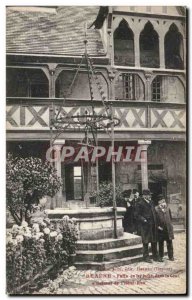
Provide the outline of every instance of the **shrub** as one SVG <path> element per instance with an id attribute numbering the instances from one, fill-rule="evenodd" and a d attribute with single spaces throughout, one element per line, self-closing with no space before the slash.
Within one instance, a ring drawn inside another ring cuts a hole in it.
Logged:
<path id="1" fill-rule="evenodd" d="M 96 205 L 102 207 L 108 207 L 113 206 L 113 187 L 112 183 L 108 182 L 104 182 L 99 185 L 99 193 L 95 192 L 92 196 L 95 196 L 96 198 Z M 119 185 L 117 185 L 115 189 L 116 193 L 116 205 L 121 207 L 122 205 L 124 208 L 125 204 L 125 201 L 122 192 L 122 187 Z"/>
<path id="2" fill-rule="evenodd" d="M 30 228 L 26 222 L 23 222 L 21 226 L 13 225 L 12 229 L 7 234 L 7 241 L 6 256 L 7 262 L 6 266 L 7 270 L 7 288 L 8 292 L 15 290 L 19 286 L 23 284 L 28 281 L 45 267 L 46 263 L 46 253 L 44 245 L 43 233 L 40 232 L 37 227 Z"/>
<path id="3" fill-rule="evenodd" d="M 17 225 L 21 225 L 22 221 L 25 220 L 30 223 L 31 214 L 34 210 L 35 206 L 39 204 L 39 200 L 45 196 L 53 197 L 58 191 L 61 186 L 61 180 L 57 177 L 56 170 L 47 162 L 43 162 L 41 159 L 32 157 L 26 158 L 14 158 L 8 153 L 6 173 L 7 199 L 7 205 L 9 210 Z"/>
<path id="4" fill-rule="evenodd" d="M 63 248 L 67 253 L 68 255 L 73 254 L 76 252 L 76 243 L 79 237 L 79 233 L 77 229 L 76 222 L 75 218 L 70 219 L 68 216 L 64 216 L 60 224 L 60 229 L 63 234 L 63 238 L 62 243 Z"/>
<path id="5" fill-rule="evenodd" d="M 6 240 L 7 246 L 6 256 L 7 264 L 6 266 L 7 270 L 7 289 L 8 293 L 16 292 L 18 287 L 29 281 L 33 282 L 33 279 L 35 275 L 42 272 L 48 265 L 54 265 L 55 272 L 64 265 L 67 265 L 69 253 L 75 253 L 76 247 L 76 243 L 78 236 L 78 232 L 75 220 L 69 219 L 66 215 L 60 222 L 52 222 L 47 218 L 39 220 L 31 226 L 28 226 L 27 222 L 22 222 L 21 226 L 13 225 L 12 229 L 8 231 Z"/>

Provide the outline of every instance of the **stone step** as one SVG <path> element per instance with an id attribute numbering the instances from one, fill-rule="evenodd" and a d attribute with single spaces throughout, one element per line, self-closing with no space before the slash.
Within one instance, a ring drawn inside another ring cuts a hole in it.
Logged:
<path id="1" fill-rule="evenodd" d="M 112 261 L 98 262 L 92 261 L 80 262 L 76 262 L 75 265 L 77 269 L 86 270 L 97 270 L 101 271 L 111 269 L 115 267 L 118 267 L 135 263 L 143 260 L 143 256 L 140 254 L 130 257 L 126 257 L 117 259 L 110 260 Z"/>
<path id="2" fill-rule="evenodd" d="M 109 249 L 118 248 L 126 246 L 136 245 L 141 243 L 141 237 L 139 236 L 128 233 L 123 233 L 125 234 L 121 237 L 117 239 L 111 239 L 91 240 L 79 240 L 77 243 L 77 251 L 79 251 L 84 250 L 82 251 L 91 250 L 104 250 Z"/>
<path id="3" fill-rule="evenodd" d="M 121 247 L 104 250 L 92 250 L 80 251 L 76 251 L 77 256 L 76 257 L 77 262 L 85 262 L 89 261 L 94 262 L 101 262 L 110 261 L 114 259 L 126 258 L 127 257 L 132 257 L 136 255 L 138 255 L 142 253 L 142 244 L 136 244 L 138 245 L 134 245 L 123 247 Z"/>

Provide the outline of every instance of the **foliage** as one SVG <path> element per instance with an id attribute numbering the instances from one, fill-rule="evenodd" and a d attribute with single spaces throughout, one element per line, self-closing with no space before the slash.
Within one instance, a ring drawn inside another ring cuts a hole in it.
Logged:
<path id="1" fill-rule="evenodd" d="M 58 191 L 61 186 L 61 180 L 57 177 L 56 170 L 47 162 L 43 162 L 41 159 L 32 157 L 26 158 L 14 158 L 8 153 L 6 173 L 7 193 L 7 205 L 9 210 L 17 225 L 21 225 L 22 221 L 25 220 L 29 223 L 30 222 L 31 214 L 34 210 L 35 206 L 39 205 L 39 200 L 45 196 L 53 197 Z"/>
<path id="2" fill-rule="evenodd" d="M 78 231 L 76 227 L 76 223 L 74 219 L 72 220 L 65 216 L 61 222 L 56 223 L 52 223 L 49 218 L 40 219 L 31 226 L 28 226 L 27 222 L 22 222 L 21 226 L 13 225 L 12 229 L 8 231 L 6 243 L 7 243 L 6 255 L 7 267 L 7 289 L 8 293 L 16 292 L 18 287 L 28 282 L 32 282 L 35 275 L 42 272 L 48 265 L 54 265 L 56 272 L 63 265 L 68 264 L 68 257 L 71 252 L 75 253 L 76 245 L 75 246 L 78 236 Z M 65 224 L 65 226 L 61 225 L 59 224 Z"/>
<path id="3" fill-rule="evenodd" d="M 63 234 L 62 247 L 66 252 L 68 255 L 73 254 L 75 253 L 76 249 L 76 243 L 79 237 L 79 232 L 76 225 L 76 219 L 74 218 L 70 219 L 68 216 L 64 216 L 62 220 L 60 221 L 61 222 L 57 221 L 56 225 Z"/>
<path id="4" fill-rule="evenodd" d="M 96 198 L 96 205 L 102 207 L 108 207 L 113 206 L 113 186 L 111 182 L 104 182 L 99 185 L 99 193 L 95 192 L 92 196 L 95 196 Z M 119 185 L 117 185 L 115 189 L 116 195 L 116 202 L 117 206 L 125 206 L 125 201 L 122 192 L 122 187 Z"/>

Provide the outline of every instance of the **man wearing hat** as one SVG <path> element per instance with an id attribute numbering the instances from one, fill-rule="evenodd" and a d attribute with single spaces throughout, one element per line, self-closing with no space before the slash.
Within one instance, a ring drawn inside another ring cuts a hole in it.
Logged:
<path id="1" fill-rule="evenodd" d="M 157 226 L 156 213 L 154 205 L 151 199 L 151 193 L 149 189 L 144 189 L 142 195 L 136 206 L 136 211 L 135 216 L 138 223 L 139 230 L 142 238 L 143 248 L 143 255 L 144 261 L 149 262 L 147 263 L 152 263 L 152 261 L 149 257 L 149 251 L 148 247 L 151 242 L 151 246 L 153 258 L 154 261 L 163 261 L 159 258 L 157 250 Z"/>
<path id="2" fill-rule="evenodd" d="M 163 258 L 164 254 L 164 241 L 166 241 L 169 260 L 173 261 L 174 260 L 173 251 L 173 245 L 172 241 L 174 238 L 173 227 L 171 219 L 172 219 L 171 212 L 170 208 L 167 205 L 164 197 L 160 194 L 159 196 L 158 194 L 158 204 L 155 208 L 157 215 L 158 236 L 159 252 L 160 257 Z"/>
<path id="3" fill-rule="evenodd" d="M 124 216 L 123 223 L 124 231 L 126 232 L 133 233 L 134 229 L 133 228 L 133 221 L 132 223 L 133 215 L 133 205 L 132 207 L 133 201 L 132 203 L 133 199 L 132 191 L 131 189 L 123 191 L 123 194 L 125 201 L 126 212 Z"/>
<path id="4" fill-rule="evenodd" d="M 133 233 L 140 235 L 139 233 L 139 229 L 137 224 L 136 215 L 136 208 L 137 204 L 139 201 L 139 193 L 137 189 L 133 189 L 133 205 L 132 203 L 133 207 L 133 226 L 134 230 Z"/>
<path id="5" fill-rule="evenodd" d="M 124 230 L 125 232 L 134 233 L 136 234 L 137 230 L 137 226 L 135 218 L 135 212 L 136 204 L 138 200 L 139 196 L 139 194 L 138 190 L 134 189 L 133 188 L 133 192 L 131 189 L 123 191 L 123 195 L 125 200 L 126 206 L 126 212 L 124 216 L 123 223 Z"/>

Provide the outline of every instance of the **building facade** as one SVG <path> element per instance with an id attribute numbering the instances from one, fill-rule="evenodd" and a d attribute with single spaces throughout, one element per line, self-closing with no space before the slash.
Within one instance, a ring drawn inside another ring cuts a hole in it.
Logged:
<path id="1" fill-rule="evenodd" d="M 116 181 L 124 190 L 137 188 L 141 192 L 143 187 L 150 187 L 154 198 L 157 194 L 163 193 L 172 207 L 175 216 L 185 209 L 186 193 L 186 12 L 184 7 L 155 6 L 137 7 L 132 6 L 100 7 L 80 7 L 7 7 L 7 135 L 7 151 L 19 156 L 37 156 L 45 159 L 46 152 L 50 145 L 51 133 L 56 137 L 56 132 L 50 130 L 51 120 L 58 108 L 62 107 L 62 114 L 67 116 L 82 115 L 94 104 L 96 113 L 103 114 L 103 101 L 111 101 L 114 115 L 120 119 L 120 123 L 114 130 L 115 146 L 139 146 L 147 156 L 147 160 L 144 164 L 134 161 L 126 162 L 120 161 L 115 164 Z M 48 204 L 51 208 L 64 207 L 74 200 L 84 202 L 84 193 L 94 191 L 97 173 L 99 182 L 112 180 L 111 163 L 101 159 L 97 165 L 81 165 L 81 163 L 68 160 L 66 164 L 58 160 L 55 164 L 58 174 L 63 180 L 63 187 L 55 199 Z M 71 127 L 62 132 L 54 142 L 60 147 L 72 145 L 78 149 L 78 143 L 84 139 L 84 132 Z M 93 98 L 92 103 L 86 61 L 81 59 L 85 51 L 84 44 L 87 39 L 87 52 L 93 65 L 97 82 L 93 82 L 91 91 Z M 98 133 L 98 144 L 108 147 L 111 143 L 109 136 L 104 130 Z M 96 87 L 98 81 L 101 91 Z"/>

